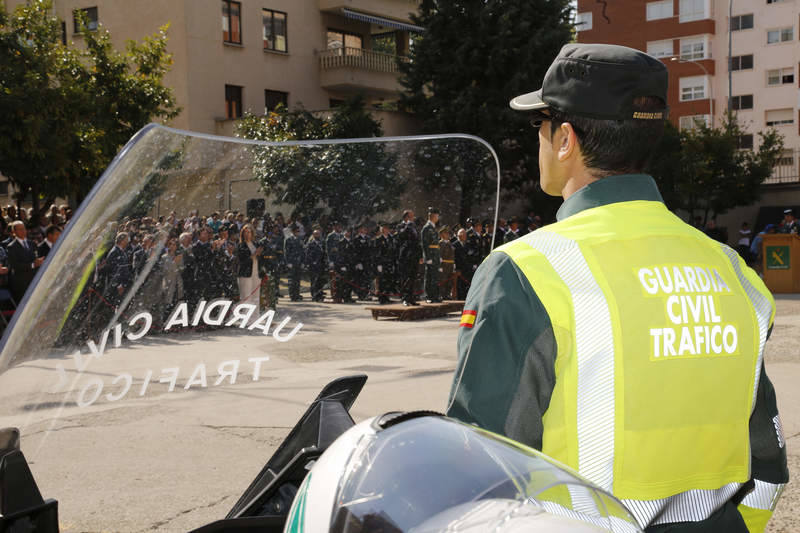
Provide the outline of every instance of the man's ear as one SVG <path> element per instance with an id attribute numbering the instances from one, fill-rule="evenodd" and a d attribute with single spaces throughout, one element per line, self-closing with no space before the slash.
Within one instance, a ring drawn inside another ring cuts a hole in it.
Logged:
<path id="1" fill-rule="evenodd" d="M 560 126 L 557 136 L 558 147 L 557 156 L 559 160 L 563 162 L 567 160 L 578 153 L 578 143 L 577 136 L 574 129 L 570 123 L 564 121 Z"/>

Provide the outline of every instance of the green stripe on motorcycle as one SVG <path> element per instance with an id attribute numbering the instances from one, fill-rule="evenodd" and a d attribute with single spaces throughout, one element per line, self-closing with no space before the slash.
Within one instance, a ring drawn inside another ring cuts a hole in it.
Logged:
<path id="1" fill-rule="evenodd" d="M 307 491 L 311 476 L 310 472 L 306 477 L 300 488 L 296 497 L 300 498 L 293 507 L 285 529 L 285 533 L 302 533 L 304 529 L 305 508 Z"/>

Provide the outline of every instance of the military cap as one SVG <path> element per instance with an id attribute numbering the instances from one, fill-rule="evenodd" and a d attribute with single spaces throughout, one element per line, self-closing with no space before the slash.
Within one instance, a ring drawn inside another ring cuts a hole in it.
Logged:
<path id="1" fill-rule="evenodd" d="M 428 214 L 440 214 L 440 212 L 438 208 L 432 207 L 428 207 Z"/>
<path id="2" fill-rule="evenodd" d="M 573 43 L 565 45 L 546 72 L 541 89 L 515 97 L 509 103 L 513 109 L 523 111 L 543 111 L 551 107 L 565 113 L 597 119 L 617 120 L 638 119 L 663 120 L 667 115 L 667 96 L 668 74 L 666 67 L 662 62 L 638 50 L 618 45 Z M 663 111 L 643 112 L 635 109 L 634 102 L 637 97 L 659 97 L 664 103 Z"/>

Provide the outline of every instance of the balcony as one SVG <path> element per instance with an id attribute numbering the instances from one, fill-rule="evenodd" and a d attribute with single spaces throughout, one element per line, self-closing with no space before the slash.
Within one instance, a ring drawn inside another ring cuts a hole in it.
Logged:
<path id="1" fill-rule="evenodd" d="M 320 11 L 339 13 L 346 9 L 405 22 L 410 22 L 409 13 L 418 12 L 419 2 L 416 0 L 319 0 Z"/>
<path id="2" fill-rule="evenodd" d="M 800 162 L 800 150 L 785 150 L 775 167 L 773 169 L 772 175 L 763 182 L 766 185 L 795 184 L 800 183 L 800 169 L 797 167 Z"/>
<path id="3" fill-rule="evenodd" d="M 361 91 L 365 90 L 376 93 L 396 93 L 399 89 L 397 78 L 399 74 L 398 62 L 407 62 L 409 58 L 353 47 L 343 47 L 323 51 L 318 53 L 321 79 L 321 86 L 326 89 L 347 92 Z"/>

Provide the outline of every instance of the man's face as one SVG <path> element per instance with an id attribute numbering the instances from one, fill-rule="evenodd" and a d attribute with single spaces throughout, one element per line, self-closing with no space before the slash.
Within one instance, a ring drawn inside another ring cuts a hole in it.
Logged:
<path id="1" fill-rule="evenodd" d="M 14 235 L 18 238 L 22 240 L 24 240 L 27 236 L 27 230 L 24 224 L 18 224 L 14 229 Z"/>
<path id="2" fill-rule="evenodd" d="M 208 242 L 209 238 L 209 234 L 208 230 L 204 229 L 201 229 L 199 233 L 198 238 L 202 243 Z"/>
<path id="3" fill-rule="evenodd" d="M 473 226 L 476 233 L 481 234 L 482 232 L 482 224 L 480 223 L 475 223 Z"/>
<path id="4" fill-rule="evenodd" d="M 430 220 L 431 220 L 433 224 L 437 224 L 439 219 L 439 214 L 434 213 L 432 214 L 431 215 Z"/>
<path id="5" fill-rule="evenodd" d="M 127 237 L 126 237 L 119 243 L 119 247 L 124 250 L 125 249 L 127 248 L 130 241 L 131 240 Z"/>
<path id="6" fill-rule="evenodd" d="M 47 239 L 51 244 L 56 242 L 59 237 L 61 233 L 60 231 L 56 231 L 51 233 L 51 234 L 46 236 Z"/>
<path id="7" fill-rule="evenodd" d="M 462 229 L 458 232 L 457 236 L 458 240 L 462 242 L 465 242 L 467 237 L 466 235 L 466 231 Z"/>
<path id="8" fill-rule="evenodd" d="M 387 226 L 382 226 L 381 231 L 382 229 L 382 233 L 384 236 L 388 236 L 390 233 L 390 228 Z"/>
<path id="9" fill-rule="evenodd" d="M 415 220 L 415 216 L 413 211 L 410 211 L 407 218 L 407 221 L 413 222 Z"/>

